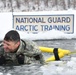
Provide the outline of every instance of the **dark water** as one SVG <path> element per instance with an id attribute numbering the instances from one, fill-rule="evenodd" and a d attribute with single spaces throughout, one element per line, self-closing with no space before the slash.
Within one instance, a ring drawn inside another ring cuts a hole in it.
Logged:
<path id="1" fill-rule="evenodd" d="M 34 41 L 40 46 L 50 47 L 57 48 L 61 48 L 65 49 L 74 50 L 76 49 L 76 40 L 72 40 L 68 39 L 70 40 L 64 39 L 66 40 L 60 39 L 62 40 L 51 40 L 45 41 L 47 40 L 40 41 L 42 40 L 38 41 Z"/>
<path id="2" fill-rule="evenodd" d="M 42 66 L 38 64 L 31 64 L 29 65 L 15 66 L 0 66 L 0 75 L 43 75 L 43 73 L 40 68 Z M 60 48 L 67 49 L 72 50 L 70 51 L 76 50 L 76 40 L 46 40 L 48 41 L 44 40 L 39 40 L 41 41 L 34 41 L 40 46 L 51 47 L 56 48 Z M 47 55 L 46 53 L 45 58 Z M 49 66 L 49 65 L 48 64 L 48 66 Z"/>

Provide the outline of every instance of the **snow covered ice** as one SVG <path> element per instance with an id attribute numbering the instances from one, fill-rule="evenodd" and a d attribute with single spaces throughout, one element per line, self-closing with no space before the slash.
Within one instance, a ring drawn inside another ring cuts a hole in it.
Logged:
<path id="1" fill-rule="evenodd" d="M 72 57 L 71 60 L 66 62 L 67 61 L 59 61 L 51 62 L 47 65 L 41 67 L 42 72 L 43 70 L 43 75 L 47 75 L 45 74 L 50 75 L 75 75 L 76 74 L 75 69 L 76 71 L 76 64 L 75 60 L 76 62 L 76 57 Z M 75 59 L 74 60 L 74 58 L 75 58 Z M 73 60 L 72 61 L 72 59 L 73 59 Z"/>

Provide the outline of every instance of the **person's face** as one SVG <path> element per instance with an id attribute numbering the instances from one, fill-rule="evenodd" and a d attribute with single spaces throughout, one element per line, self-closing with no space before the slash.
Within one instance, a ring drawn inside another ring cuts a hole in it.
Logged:
<path id="1" fill-rule="evenodd" d="M 19 47 L 20 43 L 20 42 L 8 41 L 4 40 L 3 43 L 3 45 L 5 52 L 15 52 L 18 47 Z"/>

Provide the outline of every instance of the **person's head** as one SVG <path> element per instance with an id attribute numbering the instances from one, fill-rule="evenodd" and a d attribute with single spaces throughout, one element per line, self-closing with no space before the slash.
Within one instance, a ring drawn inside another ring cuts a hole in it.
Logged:
<path id="1" fill-rule="evenodd" d="M 19 33 L 15 30 L 10 30 L 12 31 L 7 32 L 5 36 L 3 41 L 3 45 L 5 52 L 15 52 L 19 46 L 20 44 L 20 37 Z"/>

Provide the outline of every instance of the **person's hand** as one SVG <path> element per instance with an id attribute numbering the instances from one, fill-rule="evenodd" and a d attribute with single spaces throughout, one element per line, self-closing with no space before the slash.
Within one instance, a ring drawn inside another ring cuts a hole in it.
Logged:
<path id="1" fill-rule="evenodd" d="M 16 56 L 17 59 L 19 64 L 24 64 L 24 55 L 22 54 L 20 54 Z"/>
<path id="2" fill-rule="evenodd" d="M 37 55 L 33 57 L 37 60 L 40 60 L 40 56 L 38 55 Z"/>
<path id="3" fill-rule="evenodd" d="M 6 61 L 4 56 L 2 55 L 0 55 L 0 65 L 6 64 L 5 63 Z"/>

